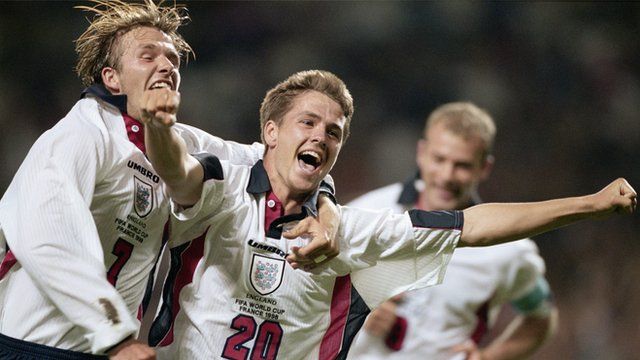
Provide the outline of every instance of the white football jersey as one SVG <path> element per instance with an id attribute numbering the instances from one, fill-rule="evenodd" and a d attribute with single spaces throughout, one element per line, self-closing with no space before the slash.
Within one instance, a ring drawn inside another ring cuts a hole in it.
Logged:
<path id="1" fill-rule="evenodd" d="M 351 274 L 375 265 L 380 258 L 397 261 L 396 272 L 378 273 L 380 282 L 358 285 L 377 288 L 387 296 L 407 288 L 407 279 L 422 280 L 420 287 L 441 281 L 445 266 L 459 239 L 463 220 L 461 212 L 417 212 L 403 215 L 342 207 L 339 232 L 340 254 L 334 259 L 311 271 L 295 270 L 284 260 L 292 246 L 304 246 L 310 239 L 302 238 L 292 240 L 281 238 L 281 231 L 308 215 L 316 214 L 316 195 L 304 205 L 302 213 L 282 216 L 282 204 L 274 197 L 261 161 L 252 167 L 233 166 L 212 157 L 202 160 L 207 174 L 202 196 L 198 203 L 186 210 L 174 207 L 176 222 L 172 223 L 171 236 L 190 241 L 172 248 L 172 266 L 167 278 L 163 305 L 150 331 L 150 344 L 159 344 L 158 355 L 164 359 L 334 359 L 341 346 L 350 305 Z"/>
<path id="2" fill-rule="evenodd" d="M 544 263 L 533 240 L 525 239 L 519 241 L 481 248 L 457 248 L 449 264 L 444 282 L 437 286 L 407 292 L 398 307 L 397 314 L 407 320 L 406 332 L 400 351 L 393 351 L 386 346 L 384 340 L 370 335 L 365 331 L 360 331 L 349 353 L 349 359 L 465 359 L 461 354 L 452 354 L 451 347 L 470 339 L 478 341 L 494 321 L 502 305 L 514 301 L 519 311 L 534 312 L 547 305 L 549 292 L 544 279 Z M 404 185 L 395 184 L 375 190 L 353 201 L 349 205 L 373 208 L 390 207 L 399 212 L 414 206 L 417 194 L 411 182 Z"/>
<path id="3" fill-rule="evenodd" d="M 123 112 L 126 108 L 123 97 L 112 96 L 98 85 L 88 89 L 88 95 L 76 103 L 67 116 L 45 133 L 35 142 L 0 202 L 0 333 L 21 340 L 74 351 L 100 353 L 137 331 L 139 324 L 136 318 L 150 273 L 161 249 L 163 234 L 169 219 L 169 203 L 165 195 L 162 182 L 145 156 L 143 126 Z M 194 152 L 205 149 L 222 157 L 235 156 L 242 162 L 254 163 L 262 154 L 262 147 L 230 144 L 191 127 L 178 124 L 177 128 Z"/>

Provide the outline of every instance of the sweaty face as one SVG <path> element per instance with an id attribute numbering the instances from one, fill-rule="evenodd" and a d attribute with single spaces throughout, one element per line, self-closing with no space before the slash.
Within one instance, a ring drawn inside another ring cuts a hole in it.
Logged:
<path id="1" fill-rule="evenodd" d="M 346 120 L 339 104 L 326 95 L 316 91 L 308 91 L 299 95 L 293 100 L 291 108 L 283 117 L 280 126 L 270 120 L 265 125 L 264 131 L 267 150 L 264 161 L 274 190 L 279 197 L 283 195 L 292 199 L 302 201 L 312 193 L 334 165 L 342 145 L 343 131 Z"/>
<path id="2" fill-rule="evenodd" d="M 487 177 L 489 170 L 489 163 L 482 158 L 484 147 L 482 140 L 476 137 L 466 139 L 453 133 L 445 128 L 441 123 L 437 123 L 428 130 L 426 141 L 422 139 L 418 145 L 417 161 L 425 187 L 420 197 L 419 206 L 427 210 L 446 210 L 461 209 L 470 205 L 471 199 L 479 183 Z"/>
<path id="3" fill-rule="evenodd" d="M 142 104 L 142 96 L 144 92 L 152 89 L 166 87 L 176 91 L 179 87 L 180 81 L 179 67 L 180 63 L 179 55 L 169 36 L 155 28 L 147 27 L 140 27 L 132 29 L 121 37 L 116 45 L 116 50 L 121 55 L 114 76 L 116 81 L 110 90 L 115 94 L 127 94 L 127 113 L 136 119 L 140 119 Z"/>

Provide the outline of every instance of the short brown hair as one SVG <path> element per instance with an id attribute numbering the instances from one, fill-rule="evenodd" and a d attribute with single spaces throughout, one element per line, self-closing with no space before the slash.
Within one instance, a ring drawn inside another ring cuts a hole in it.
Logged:
<path id="1" fill-rule="evenodd" d="M 496 126 L 491 116 L 484 110 L 470 102 L 452 102 L 440 106 L 433 111 L 427 119 L 424 132 L 426 137 L 428 130 L 436 124 L 442 123 L 448 130 L 457 135 L 465 138 L 478 137 L 484 142 L 485 150 L 483 157 L 489 156 L 492 152 L 496 131 Z"/>
<path id="2" fill-rule="evenodd" d="M 349 126 L 354 111 L 353 100 L 351 95 L 343 81 L 331 72 L 320 70 L 309 70 L 296 73 L 291 76 L 268 91 L 262 103 L 260 111 L 261 138 L 264 142 L 263 128 L 267 121 L 272 120 L 279 126 L 285 114 L 291 109 L 292 103 L 295 97 L 308 91 L 317 91 L 326 95 L 335 101 L 339 104 L 346 119 L 343 131 L 342 143 L 345 141 L 349 134 Z"/>
<path id="3" fill-rule="evenodd" d="M 193 51 L 189 44 L 177 32 L 178 28 L 189 20 L 185 7 L 180 5 L 162 6 L 162 0 L 157 5 L 151 0 L 145 0 L 141 3 L 129 3 L 119 0 L 92 0 L 95 6 L 77 6 L 76 8 L 94 13 L 94 17 L 86 31 L 76 40 L 76 52 L 78 56 L 76 71 L 85 86 L 89 86 L 95 83 L 102 83 L 101 76 L 102 69 L 108 66 L 117 68 L 119 57 L 115 45 L 120 37 L 134 28 L 144 26 L 154 27 L 168 35 L 171 39 L 181 58 L 186 61 Z"/>

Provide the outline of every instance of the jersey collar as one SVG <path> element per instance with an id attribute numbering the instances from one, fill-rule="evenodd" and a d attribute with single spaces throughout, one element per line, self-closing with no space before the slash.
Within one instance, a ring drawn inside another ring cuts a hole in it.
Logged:
<path id="1" fill-rule="evenodd" d="M 246 190 L 249 194 L 257 194 L 266 193 L 272 190 L 267 173 L 264 167 L 263 161 L 260 160 L 252 167 L 249 181 Z M 302 206 L 303 210 L 302 209 L 303 218 L 309 215 L 317 216 L 317 203 L 319 192 L 319 187 Z M 288 215 L 283 217 L 286 218 L 293 215 Z"/>
<path id="2" fill-rule="evenodd" d="M 109 92 L 102 84 L 94 84 L 82 91 L 81 98 L 85 98 L 87 94 L 91 94 L 112 105 L 116 107 L 123 113 L 127 113 L 127 96 L 123 94 L 124 95 L 114 95 Z"/>
<path id="3" fill-rule="evenodd" d="M 419 197 L 419 192 L 416 186 L 416 182 L 420 180 L 420 174 L 419 169 L 417 172 L 405 180 L 402 184 L 402 190 L 398 199 L 396 202 L 406 208 L 413 208 L 417 202 Z"/>
<path id="4" fill-rule="evenodd" d="M 402 190 L 398 199 L 397 203 L 406 209 L 413 209 L 417 203 L 419 198 L 420 192 L 424 185 L 420 176 L 420 171 L 418 170 L 411 176 L 405 180 L 402 184 Z M 482 201 L 476 193 L 471 200 L 471 204 L 469 206 L 480 204 Z"/>

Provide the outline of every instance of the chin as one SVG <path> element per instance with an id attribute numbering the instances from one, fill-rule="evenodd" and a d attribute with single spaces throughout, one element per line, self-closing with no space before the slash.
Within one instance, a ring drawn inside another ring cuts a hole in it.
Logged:
<path id="1" fill-rule="evenodd" d="M 315 182 L 305 181 L 298 181 L 293 184 L 293 190 L 298 193 L 313 193 L 318 187 L 320 183 L 320 181 Z"/>

